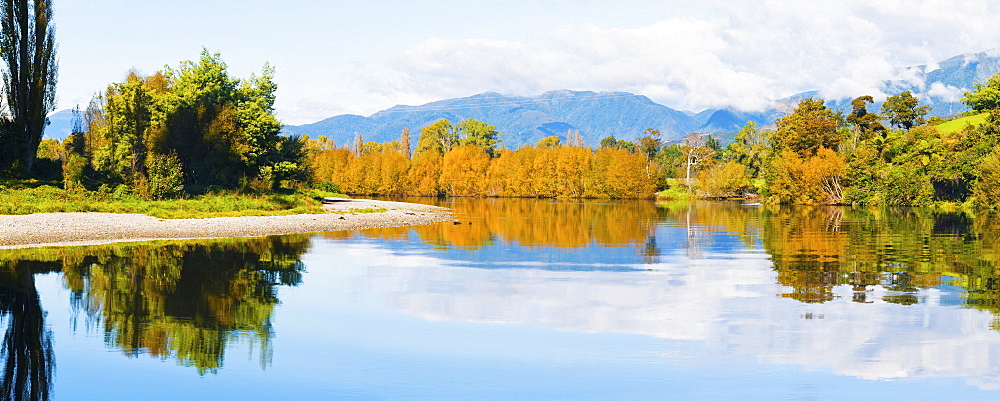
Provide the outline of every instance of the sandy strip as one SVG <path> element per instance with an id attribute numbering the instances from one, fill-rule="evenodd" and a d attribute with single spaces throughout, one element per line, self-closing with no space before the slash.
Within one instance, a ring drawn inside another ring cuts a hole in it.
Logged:
<path id="1" fill-rule="evenodd" d="M 0 249 L 25 248 L 48 246 L 71 246 L 154 240 L 206 238 L 247 237 L 348 230 L 430 224 L 452 220 L 454 216 L 447 208 L 410 203 L 357 199 L 340 199 L 330 198 L 323 206 L 328 209 L 343 212 L 353 209 L 380 208 L 389 210 L 381 213 L 338 213 L 271 216 L 228 217 L 199 219 L 162 219 L 140 214 L 88 213 L 44 213 L 28 215 L 0 215 Z"/>

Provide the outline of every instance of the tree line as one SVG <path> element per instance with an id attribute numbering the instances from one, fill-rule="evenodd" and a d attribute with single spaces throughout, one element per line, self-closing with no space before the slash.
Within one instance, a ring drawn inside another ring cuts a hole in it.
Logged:
<path id="1" fill-rule="evenodd" d="M 324 138 L 312 139 L 314 179 L 332 184 L 347 194 L 380 195 L 509 197 L 645 198 L 654 196 L 658 186 L 659 168 L 644 154 L 616 147 L 606 147 L 596 150 L 585 147 L 579 134 L 571 132 L 565 145 L 558 136 L 544 138 L 538 144 L 513 150 L 500 147 L 496 127 L 469 118 L 455 124 L 443 119 L 421 130 L 415 151 L 410 155 L 410 137 L 408 129 L 403 131 L 399 140 L 386 143 L 362 142 L 360 135 L 350 147 L 336 148 Z"/>
<path id="2" fill-rule="evenodd" d="M 692 134 L 675 143 L 666 143 L 654 128 L 635 141 L 605 137 L 596 149 L 585 147 L 578 133 L 568 132 L 565 143 L 558 137 L 546 137 L 537 144 L 513 150 L 501 147 L 495 127 L 470 119 L 455 124 L 443 119 L 423 129 L 412 156 L 409 132 L 404 130 L 399 140 L 383 144 L 363 141 L 361 135 L 347 147 L 337 149 L 324 139 L 312 140 L 314 180 L 335 184 L 346 193 L 370 195 L 412 195 L 435 196 L 644 198 L 668 188 L 667 194 L 712 198 L 748 198 L 776 204 L 928 205 L 939 202 L 961 203 L 992 208 L 1000 203 L 1000 113 L 1000 74 L 977 86 L 962 99 L 972 110 L 966 114 L 982 116 L 982 122 L 955 129 L 938 129 L 945 120 L 926 117 L 931 110 L 908 90 L 888 97 L 877 111 L 869 109 L 876 102 L 871 95 L 853 99 L 850 111 L 833 110 L 821 99 L 807 98 L 800 101 L 792 112 L 765 130 L 749 122 L 726 147 L 710 135 Z"/>
<path id="3" fill-rule="evenodd" d="M 962 100 L 970 109 L 966 116 L 977 116 L 978 120 L 967 118 L 965 127 L 947 127 L 945 119 L 926 117 L 930 110 L 908 91 L 887 97 L 878 113 L 868 109 L 875 102 L 871 96 L 861 96 L 851 101 L 851 110 L 845 113 L 830 109 L 822 99 L 803 99 L 791 114 L 778 120 L 773 130 L 761 130 L 752 123 L 744 127 L 733 142 L 720 152 L 702 146 L 688 147 L 685 152 L 711 154 L 698 164 L 696 190 L 701 196 L 720 198 L 743 196 L 758 197 L 770 203 L 801 204 L 903 205 L 920 206 L 946 202 L 994 208 L 1000 205 L 1000 112 L 997 108 L 1000 91 L 1000 72 L 983 84 L 977 84 Z"/>

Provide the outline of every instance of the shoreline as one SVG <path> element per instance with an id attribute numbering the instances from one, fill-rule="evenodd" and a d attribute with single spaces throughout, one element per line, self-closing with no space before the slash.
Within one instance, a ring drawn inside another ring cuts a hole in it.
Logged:
<path id="1" fill-rule="evenodd" d="M 141 214 L 94 213 L 43 213 L 27 215 L 0 215 L 0 249 L 96 245 L 123 242 L 265 236 L 421 225 L 451 221 L 455 217 L 450 209 L 422 204 L 376 200 L 328 198 L 322 207 L 335 213 L 274 216 L 250 216 L 195 219 L 162 219 Z M 386 209 L 386 212 L 366 213 L 349 213 L 353 209 Z"/>

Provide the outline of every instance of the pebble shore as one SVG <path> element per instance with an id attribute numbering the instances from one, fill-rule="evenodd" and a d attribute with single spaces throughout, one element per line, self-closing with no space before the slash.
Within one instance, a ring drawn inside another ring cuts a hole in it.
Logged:
<path id="1" fill-rule="evenodd" d="M 375 200 L 328 198 L 323 207 L 340 213 L 207 218 L 203 219 L 162 219 L 140 214 L 86 213 L 45 213 L 26 215 L 0 215 L 0 249 L 27 248 L 49 246 L 71 246 L 155 240 L 236 237 L 254 237 L 300 233 L 323 232 L 430 224 L 449 221 L 455 217 L 448 209 L 429 205 Z M 379 213 L 349 213 L 353 209 L 387 209 Z"/>

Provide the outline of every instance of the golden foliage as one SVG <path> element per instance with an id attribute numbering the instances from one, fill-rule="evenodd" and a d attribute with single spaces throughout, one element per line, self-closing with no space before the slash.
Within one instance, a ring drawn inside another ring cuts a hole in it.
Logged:
<path id="1" fill-rule="evenodd" d="M 409 190 L 409 194 L 423 196 L 437 196 L 441 194 L 439 183 L 439 179 L 442 173 L 443 157 L 439 152 L 424 151 L 419 153 L 414 157 L 408 174 L 409 180 L 412 185 Z"/>
<path id="2" fill-rule="evenodd" d="M 791 149 L 782 149 L 781 155 L 773 160 L 771 166 L 770 189 L 775 200 L 781 203 L 808 204 L 840 204 L 843 200 L 843 191 L 841 182 L 847 171 L 846 163 L 842 157 L 828 148 L 819 148 L 814 156 L 806 158 L 801 157 Z"/>
<path id="3" fill-rule="evenodd" d="M 726 162 L 700 172 L 698 178 L 698 188 L 703 192 L 704 196 L 711 198 L 731 198 L 741 196 L 744 189 L 750 185 L 749 175 L 747 166 L 734 162 Z"/>
<path id="4" fill-rule="evenodd" d="M 650 163 L 643 154 L 633 153 L 625 149 L 613 148 L 600 148 L 595 154 L 589 178 L 588 195 L 595 197 L 622 198 L 648 198 L 656 191 L 656 174 L 657 168 Z"/>
<path id="5" fill-rule="evenodd" d="M 601 149 L 596 152 L 584 147 L 540 147 L 528 146 L 514 151 L 505 149 L 496 157 L 491 157 L 481 146 L 473 145 L 456 146 L 443 154 L 435 151 L 420 151 L 410 160 L 401 152 L 399 144 L 395 142 L 381 146 L 369 146 L 359 157 L 344 149 L 318 151 L 313 159 L 313 169 L 318 180 L 334 182 L 345 193 L 363 195 L 389 195 L 506 197 L 651 198 L 655 193 L 659 170 L 643 154 L 616 148 Z"/>
<path id="6" fill-rule="evenodd" d="M 465 145 L 457 147 L 446 153 L 443 159 L 443 165 L 440 179 L 441 187 L 446 194 L 452 196 L 478 196 L 484 193 L 484 183 L 490 163 L 490 158 L 479 145 Z"/>

